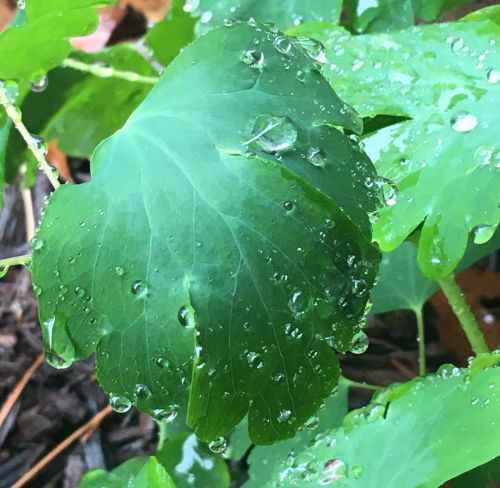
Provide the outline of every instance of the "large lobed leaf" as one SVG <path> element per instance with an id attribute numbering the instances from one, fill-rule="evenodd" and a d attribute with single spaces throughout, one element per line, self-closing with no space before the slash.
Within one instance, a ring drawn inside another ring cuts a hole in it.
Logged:
<path id="1" fill-rule="evenodd" d="M 438 374 L 414 380 L 408 383 L 393 386 L 377 394 L 368 406 L 351 412 L 345 419 L 342 428 L 321 436 L 283 459 L 281 466 L 263 488 L 291 487 L 295 486 L 315 488 L 319 486 L 377 488 L 435 488 L 450 479 L 489 461 L 500 454 L 498 440 L 500 433 L 499 411 L 500 407 L 500 353 L 476 357 L 468 368 L 460 369 L 445 364 Z"/>
<path id="2" fill-rule="evenodd" d="M 360 120 L 333 92 L 308 54 L 297 45 L 282 49 L 287 39 L 251 21 L 211 32 L 184 50 L 121 130 L 98 147 L 92 162 L 93 180 L 87 184 L 59 189 L 52 197 L 33 245 L 33 278 L 40 305 L 46 351 L 53 365 L 65 366 L 96 351 L 98 379 L 116 407 L 125 411 L 132 402 L 161 419 L 170 418 L 189 401 L 188 422 L 202 439 L 210 440 L 230 432 L 248 411 L 251 440 L 263 444 L 288 437 L 316 411 L 338 381 L 338 362 L 331 346 L 342 352 L 356 345 L 361 321 L 380 256 L 371 243 L 367 212 L 373 211 L 379 196 L 365 188 L 365 180 L 375 177 L 373 168 L 361 149 L 339 129 L 360 130 Z M 283 421 L 283 410 L 291 414 Z"/>
<path id="3" fill-rule="evenodd" d="M 68 55 L 72 49 L 68 38 L 85 35 L 93 31 L 97 25 L 96 8 L 113 2 L 115 0 L 26 0 L 24 9 L 18 17 L 22 17 L 24 21 L 19 21 L 0 34 L 0 79 L 23 81 L 31 81 L 39 78 L 49 70 L 60 64 Z"/>
<path id="4" fill-rule="evenodd" d="M 500 152 L 495 128 L 500 122 L 500 52 L 497 40 L 500 35 L 500 27 L 494 22 L 484 19 L 421 27 L 395 33 L 352 37 L 340 28 L 323 24 L 305 26 L 294 32 L 313 35 L 326 42 L 330 63 L 323 70 L 335 89 L 365 117 L 380 114 L 409 117 L 410 120 L 380 130 L 365 140 L 367 151 L 377 165 L 378 173 L 398 183 L 400 195 L 396 204 L 381 211 L 379 220 L 374 229 L 374 237 L 386 252 L 395 249 L 422 223 L 418 255 L 419 265 L 426 276 L 433 279 L 443 277 L 454 270 L 464 254 L 470 231 L 476 232 L 476 242 L 485 242 L 491 237 L 500 219 L 498 192 L 500 185 Z"/>
<path id="5" fill-rule="evenodd" d="M 301 24 L 302 22 L 321 21 L 338 22 L 342 8 L 342 0 L 289 0 L 285 1 L 265 0 L 185 0 L 185 10 L 200 18 L 197 31 L 202 35 L 215 26 L 220 26 L 225 22 L 237 20 L 245 20 L 252 17 L 262 22 L 271 22 L 275 24 L 282 30 Z"/>

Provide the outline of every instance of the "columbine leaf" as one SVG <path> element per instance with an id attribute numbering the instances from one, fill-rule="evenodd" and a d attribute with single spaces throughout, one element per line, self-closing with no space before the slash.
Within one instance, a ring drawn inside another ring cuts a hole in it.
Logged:
<path id="1" fill-rule="evenodd" d="M 237 20 L 245 20 L 253 17 L 262 22 L 274 23 L 282 30 L 310 21 L 324 21 L 335 22 L 339 20 L 342 9 L 342 0 L 289 0 L 285 2 L 270 0 L 186 0 L 184 9 L 200 19 L 197 27 L 198 33 L 203 34 L 215 26 L 219 26 L 226 22 Z"/>
<path id="2" fill-rule="evenodd" d="M 391 251 L 400 245 L 408 235 L 423 223 L 418 254 L 420 267 L 426 276 L 433 279 L 443 277 L 455 269 L 464 254 L 470 231 L 476 232 L 476 242 L 485 242 L 492 236 L 500 219 L 497 190 L 500 184 L 500 154 L 495 127 L 499 124 L 500 104 L 500 52 L 497 40 L 500 34 L 500 27 L 490 20 L 474 22 L 460 22 L 415 28 L 398 33 L 351 37 L 337 27 L 313 26 L 305 30 L 326 42 L 332 64 L 324 69 L 334 88 L 364 116 L 379 114 L 406 116 L 413 119 L 381 130 L 365 140 L 368 152 L 377 165 L 380 174 L 396 182 L 401 193 L 396 204 L 382 210 L 374 231 L 374 236 L 384 251 Z"/>
<path id="3" fill-rule="evenodd" d="M 37 81 L 49 70 L 60 64 L 68 55 L 72 49 L 68 38 L 85 35 L 93 31 L 97 25 L 96 8 L 113 2 L 115 0 L 73 0 L 69 2 L 65 0 L 26 0 L 24 22 L 18 22 L 18 26 L 12 26 L 0 34 L 0 79 L 23 81 Z"/>
<path id="4" fill-rule="evenodd" d="M 374 210 L 377 197 L 363 186 L 366 179 L 374 177 L 373 168 L 363 152 L 335 126 L 359 130 L 359 119 L 338 99 L 302 48 L 293 45 L 285 56 L 275 46 L 278 35 L 258 25 L 239 24 L 208 33 L 183 51 L 121 131 L 100 145 L 92 161 L 92 182 L 76 187 L 63 187 L 52 196 L 33 246 L 33 279 L 38 293 L 47 355 L 55 365 L 66 366 L 97 351 L 98 379 L 120 410 L 134 402 L 157 417 L 173 417 L 178 406 L 186 404 L 190 385 L 188 421 L 202 439 L 210 440 L 230 432 L 249 410 L 249 429 L 253 441 L 266 444 L 289 436 L 314 413 L 337 382 L 338 363 L 330 345 L 343 352 L 358 343 L 360 324 L 380 256 L 371 243 L 367 212 Z M 288 423 L 276 421 L 283 408 L 294 412 Z"/>
<path id="5" fill-rule="evenodd" d="M 500 405 L 500 353 L 476 357 L 468 369 L 459 369 L 449 365 L 443 366 L 438 374 L 397 385 L 377 394 L 369 406 L 349 412 L 342 427 L 318 438 L 284 461 L 278 474 L 263 487 L 315 487 L 325 485 L 335 487 L 433 488 L 462 473 L 491 460 L 500 453 L 498 442 L 500 431 L 498 416 Z"/>
<path id="6" fill-rule="evenodd" d="M 165 469 L 154 456 L 149 458 L 134 458 L 125 462 L 111 472 L 107 472 L 101 469 L 93 470 L 87 473 L 83 478 L 77 488 L 122 488 L 126 486 L 128 488 L 149 488 L 153 487 L 164 488 L 177 488 Z"/>

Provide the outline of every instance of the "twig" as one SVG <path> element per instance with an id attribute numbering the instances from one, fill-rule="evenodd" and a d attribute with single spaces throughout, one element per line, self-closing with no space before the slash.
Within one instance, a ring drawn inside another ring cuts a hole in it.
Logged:
<path id="1" fill-rule="evenodd" d="M 348 387 L 364 389 L 375 391 L 381 390 L 385 388 L 384 387 L 375 385 L 372 385 L 365 382 L 358 382 L 347 378 L 343 376 L 342 375 L 341 379 Z"/>
<path id="2" fill-rule="evenodd" d="M 14 389 L 9 395 L 2 408 L 0 411 L 0 427 L 7 417 L 29 381 L 34 374 L 43 362 L 44 360 L 44 356 L 42 352 L 37 358 L 27 371 L 25 372 L 23 376 L 17 384 Z"/>
<path id="3" fill-rule="evenodd" d="M 60 185 L 59 181 L 52 170 L 43 153 L 39 149 L 34 141 L 32 136 L 24 124 L 21 117 L 20 113 L 14 104 L 10 101 L 4 88 L 1 84 L 0 86 L 0 105 L 3 105 L 7 114 L 12 120 L 16 128 L 19 132 L 37 161 L 40 169 L 44 172 L 54 188 L 57 189 Z"/>
<path id="4" fill-rule="evenodd" d="M 88 430 L 95 429 L 107 416 L 113 412 L 112 408 L 108 405 L 97 414 L 89 421 L 70 435 L 45 456 L 37 463 L 15 483 L 13 484 L 11 488 L 21 488 L 41 471 L 48 464 L 63 451 L 67 448 L 74 442 L 84 435 Z"/>
<path id="5" fill-rule="evenodd" d="M 154 85 L 158 81 L 159 77 L 146 76 L 130 71 L 125 71 L 117 70 L 109 66 L 102 66 L 95 64 L 94 65 L 75 60 L 75 59 L 68 58 L 62 62 L 62 66 L 91 74 L 98 77 L 105 78 L 113 77 L 128 81 Z"/>
<path id="6" fill-rule="evenodd" d="M 0 259 L 0 268 L 4 268 L 17 265 L 24 265 L 30 262 L 31 260 L 31 255 L 21 255 L 23 256 L 12 257 L 10 258 Z"/>
<path id="7" fill-rule="evenodd" d="M 489 349 L 483 334 L 458 284 L 457 283 L 453 274 L 438 280 L 440 286 L 467 337 L 473 351 L 477 354 L 484 353 L 488 353 Z"/>

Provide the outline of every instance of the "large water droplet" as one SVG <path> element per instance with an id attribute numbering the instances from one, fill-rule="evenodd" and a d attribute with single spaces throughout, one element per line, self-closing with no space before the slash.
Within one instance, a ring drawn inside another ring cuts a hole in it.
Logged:
<path id="1" fill-rule="evenodd" d="M 326 55 L 326 49 L 322 43 L 314 39 L 300 36 L 293 39 L 293 42 L 301 46 L 304 50 L 309 58 L 322 64 L 326 63 L 327 60 Z"/>
<path id="2" fill-rule="evenodd" d="M 494 69 L 492 68 L 487 71 L 487 79 L 489 83 L 496 84 L 500 81 L 500 70 Z"/>
<path id="3" fill-rule="evenodd" d="M 343 479 L 347 477 L 347 468 L 344 462 L 340 460 L 336 459 L 331 459 L 325 463 L 324 468 L 324 472 L 329 474 L 329 477 L 333 480 L 339 480 Z"/>
<path id="4" fill-rule="evenodd" d="M 148 297 L 149 293 L 149 290 L 147 285 L 144 281 L 140 280 L 137 280 L 132 283 L 131 287 L 131 291 L 136 297 L 140 299 L 144 299 Z"/>
<path id="5" fill-rule="evenodd" d="M 191 306 L 187 305 L 189 306 L 181 306 L 178 311 L 178 315 L 177 315 L 179 323 L 184 327 L 194 327 L 195 325 L 195 317 L 194 310 Z"/>
<path id="6" fill-rule="evenodd" d="M 38 77 L 32 81 L 30 83 L 30 87 L 32 91 L 37 93 L 42 92 L 47 88 L 49 80 L 47 75 L 45 74 Z"/>
<path id="7" fill-rule="evenodd" d="M 281 410 L 278 415 L 277 420 L 278 423 L 283 423 L 289 420 L 291 416 L 292 412 L 290 410 L 284 409 L 285 410 Z"/>
<path id="8" fill-rule="evenodd" d="M 394 206 L 397 202 L 399 192 L 396 184 L 392 181 L 386 178 L 380 176 L 375 179 L 374 184 L 380 199 L 381 203 L 388 206 Z"/>
<path id="9" fill-rule="evenodd" d="M 227 440 L 223 437 L 219 437 L 209 443 L 209 449 L 213 452 L 219 454 L 221 454 L 226 450 L 227 446 Z"/>
<path id="10" fill-rule="evenodd" d="M 113 410 L 119 413 L 124 413 L 130 410 L 132 404 L 130 400 L 126 397 L 121 395 L 113 394 L 111 394 L 109 398 L 110 404 Z"/>
<path id="11" fill-rule="evenodd" d="M 277 37 L 276 37 L 273 43 L 274 46 L 277 51 L 283 54 L 287 54 L 291 51 L 292 45 L 288 37 L 284 36 L 279 36 Z"/>
<path id="12" fill-rule="evenodd" d="M 451 48 L 452 52 L 457 52 L 461 50 L 464 46 L 465 44 L 464 39 L 460 38 L 456 38 L 451 44 Z"/>
<path id="13" fill-rule="evenodd" d="M 291 295 L 288 304 L 289 308 L 292 313 L 297 316 L 302 314 L 306 309 L 308 305 L 308 300 L 304 293 L 296 288 Z"/>
<path id="14" fill-rule="evenodd" d="M 261 70 L 264 66 L 264 62 L 265 58 L 263 52 L 256 50 L 245 50 L 242 54 L 240 59 L 246 64 L 252 67 Z"/>
<path id="15" fill-rule="evenodd" d="M 46 359 L 49 364 L 53 367 L 57 369 L 65 369 L 69 367 L 74 362 L 70 359 L 68 359 L 61 356 L 55 353 L 50 351 L 46 351 L 45 356 Z"/>
<path id="16" fill-rule="evenodd" d="M 212 20 L 213 16 L 213 12 L 211 11 L 205 11 L 201 14 L 200 18 L 200 22 L 204 24 L 208 23 Z"/>
<path id="17" fill-rule="evenodd" d="M 40 238 L 35 236 L 32 240 L 31 243 L 32 248 L 34 251 L 38 251 L 44 248 L 44 241 Z"/>
<path id="18" fill-rule="evenodd" d="M 309 430 L 314 430 L 319 427 L 320 421 L 320 420 L 318 416 L 312 416 L 305 422 L 304 427 L 308 429 Z"/>
<path id="19" fill-rule="evenodd" d="M 146 399 L 151 393 L 147 385 L 141 384 L 137 384 L 134 389 L 134 392 L 135 396 L 139 399 Z"/>
<path id="20" fill-rule="evenodd" d="M 327 162 L 327 158 L 325 154 L 321 149 L 316 147 L 313 147 L 308 150 L 307 155 L 307 161 L 311 164 L 316 167 L 325 167 Z"/>
<path id="21" fill-rule="evenodd" d="M 359 332 L 355 334 L 352 340 L 350 347 L 350 351 L 354 354 L 360 354 L 364 353 L 367 349 L 369 345 L 369 340 L 367 336 L 363 331 L 359 331 Z"/>
<path id="22" fill-rule="evenodd" d="M 483 244 L 487 242 L 491 239 L 495 232 L 498 226 L 496 225 L 479 225 L 474 230 L 474 244 Z"/>
<path id="23" fill-rule="evenodd" d="M 151 410 L 151 417 L 158 422 L 163 422 L 168 423 L 174 421 L 177 416 L 180 408 L 176 405 L 172 405 L 167 409 L 159 408 Z"/>
<path id="24" fill-rule="evenodd" d="M 261 148 L 264 152 L 273 153 L 287 150 L 293 147 L 297 139 L 298 134 L 294 124 L 288 117 L 280 117 L 269 115 L 262 115 L 257 118 L 254 124 L 250 140 L 244 143 L 246 145 L 254 143 Z"/>
<path id="25" fill-rule="evenodd" d="M 475 129 L 479 123 L 476 116 L 466 111 L 460 111 L 455 113 L 450 120 L 450 122 L 452 129 L 458 132 L 464 133 L 469 132 Z"/>

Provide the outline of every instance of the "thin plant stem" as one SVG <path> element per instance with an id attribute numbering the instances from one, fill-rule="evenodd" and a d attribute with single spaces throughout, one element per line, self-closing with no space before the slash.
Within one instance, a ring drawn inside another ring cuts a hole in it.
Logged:
<path id="1" fill-rule="evenodd" d="M 0 86 L 0 104 L 3 105 L 7 114 L 12 120 L 16 128 L 19 132 L 38 163 L 39 168 L 44 172 L 54 188 L 57 189 L 60 185 L 58 180 L 49 164 L 45 158 L 45 155 L 41 152 L 30 133 L 24 124 L 21 117 L 20 112 L 13 102 L 10 101 L 3 86 Z"/>
<path id="2" fill-rule="evenodd" d="M 427 371 L 426 362 L 425 332 L 423 314 L 423 307 L 421 306 L 413 309 L 416 316 L 417 323 L 418 337 L 418 347 L 419 355 L 418 353 L 419 373 L 420 376 L 425 376 Z"/>
<path id="3" fill-rule="evenodd" d="M 358 382 L 347 378 L 342 376 L 341 381 L 345 383 L 348 387 L 353 388 L 357 388 L 369 390 L 376 391 L 384 389 L 384 387 L 380 386 L 372 385 L 365 382 Z"/>
<path id="4" fill-rule="evenodd" d="M 488 353 L 489 349 L 483 334 L 459 286 L 455 280 L 454 274 L 438 280 L 439 284 L 452 308 L 464 331 L 475 354 Z"/>
<path id="5" fill-rule="evenodd" d="M 163 446 L 167 438 L 167 422 L 157 422 L 158 428 L 158 441 L 157 450 L 159 451 Z"/>
<path id="6" fill-rule="evenodd" d="M 25 220 L 26 238 L 29 243 L 32 240 L 35 234 L 36 227 L 35 220 L 31 190 L 23 185 L 22 190 L 22 196 L 24 208 Z M 21 168 L 21 172 L 24 176 L 27 170 L 26 165 L 27 164 L 23 164 Z"/>
<path id="7" fill-rule="evenodd" d="M 12 257 L 10 258 L 0 259 L 0 268 L 3 268 L 18 265 L 24 265 L 28 264 L 31 260 L 31 255 L 21 255 L 23 256 Z"/>
<path id="8" fill-rule="evenodd" d="M 71 58 L 68 58 L 62 62 L 62 66 L 91 74 L 98 77 L 105 78 L 115 77 L 127 81 L 155 85 L 158 80 L 158 77 L 146 76 L 130 71 L 121 71 L 108 66 L 102 66 L 95 64 L 94 65 L 82 62 Z"/>

